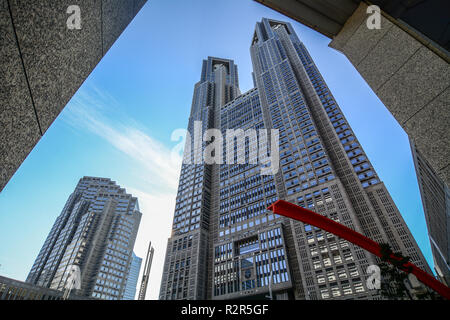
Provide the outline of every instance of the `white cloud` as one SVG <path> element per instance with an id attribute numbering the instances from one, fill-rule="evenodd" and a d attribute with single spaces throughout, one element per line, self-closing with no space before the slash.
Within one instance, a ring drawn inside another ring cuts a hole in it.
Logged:
<path id="1" fill-rule="evenodd" d="M 118 102 L 113 98 L 95 88 L 88 91 L 84 91 L 71 101 L 68 107 L 68 111 L 64 115 L 63 120 L 72 126 L 86 129 L 97 135 L 138 163 L 146 170 L 146 175 L 151 183 L 159 188 L 167 188 L 172 191 L 176 190 L 179 176 L 181 161 L 181 156 L 173 154 L 171 150 L 157 140 L 153 138 L 143 131 L 139 129 L 140 125 L 136 121 L 121 113 L 117 107 Z"/>
<path id="2" fill-rule="evenodd" d="M 129 168 L 138 166 L 139 175 L 136 179 L 147 181 L 147 188 L 137 187 L 138 181 L 133 185 L 122 185 L 129 193 L 138 198 L 140 209 L 143 214 L 135 246 L 135 253 L 143 259 L 137 290 L 139 290 L 140 283 L 145 262 L 145 258 L 150 239 L 155 250 L 146 299 L 158 299 L 166 247 L 168 238 L 170 234 L 176 197 L 176 192 L 181 164 L 181 157 L 172 153 L 170 149 L 146 133 L 140 124 L 122 112 L 119 104 L 113 96 L 93 86 L 82 90 L 69 104 L 62 117 L 63 121 L 76 129 L 86 130 L 100 137 L 115 148 L 130 158 Z"/>
<path id="3" fill-rule="evenodd" d="M 140 209 L 143 214 L 134 250 L 137 255 L 143 259 L 139 279 L 138 287 L 139 287 L 142 276 L 148 244 L 151 239 L 155 251 L 147 290 L 146 299 L 154 300 L 158 299 L 165 255 L 166 251 L 167 241 L 170 235 L 173 214 L 175 206 L 175 195 L 171 194 L 149 194 L 142 191 L 131 188 L 126 188 L 128 192 L 139 198 Z"/>

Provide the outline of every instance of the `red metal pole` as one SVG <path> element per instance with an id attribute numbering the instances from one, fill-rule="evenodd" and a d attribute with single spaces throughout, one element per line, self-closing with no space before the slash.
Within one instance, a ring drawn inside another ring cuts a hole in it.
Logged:
<path id="1" fill-rule="evenodd" d="M 317 227 L 355 244 L 379 257 L 383 257 L 380 244 L 349 228 L 326 217 L 304 208 L 283 200 L 278 200 L 267 208 L 277 214 L 291 218 Z M 424 271 L 419 268 L 411 262 L 408 262 L 400 269 L 404 271 L 408 270 L 417 277 L 417 279 L 450 301 L 450 289 L 446 286 Z M 391 258 L 393 259 L 400 260 L 397 256 L 391 254 Z"/>

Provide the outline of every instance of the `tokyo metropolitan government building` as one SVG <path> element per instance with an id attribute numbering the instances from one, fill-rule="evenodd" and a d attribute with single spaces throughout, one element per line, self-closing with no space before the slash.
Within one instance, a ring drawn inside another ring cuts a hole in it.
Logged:
<path id="1" fill-rule="evenodd" d="M 228 129 L 279 129 L 279 144 L 280 167 L 275 175 L 260 175 L 260 166 L 252 164 L 182 164 L 171 237 L 169 237 L 159 299 L 264 299 L 271 291 L 274 299 L 379 299 L 378 291 L 367 288 L 367 266 L 378 263 L 375 257 L 362 249 L 327 232 L 291 219 L 275 215 L 266 208 L 278 199 L 283 199 L 322 214 L 351 228 L 380 243 L 389 243 L 393 250 L 411 257 L 411 261 L 431 274 L 428 265 L 386 188 L 379 178 L 308 52 L 289 23 L 264 18 L 256 26 L 251 46 L 254 88 L 245 93 L 240 94 L 237 67 L 232 60 L 211 57 L 203 61 L 201 80 L 195 84 L 188 131 L 192 133 L 195 121 L 202 121 L 202 129 L 216 128 L 224 132 Z M 193 147 L 194 156 L 205 148 L 205 141 L 201 146 Z M 247 138 L 246 147 L 252 147 L 255 141 Z"/>

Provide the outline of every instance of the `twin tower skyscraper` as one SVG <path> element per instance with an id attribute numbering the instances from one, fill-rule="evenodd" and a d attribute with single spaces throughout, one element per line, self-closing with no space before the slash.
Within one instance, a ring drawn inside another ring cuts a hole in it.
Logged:
<path id="1" fill-rule="evenodd" d="M 388 243 L 393 250 L 411 258 L 413 263 L 430 273 L 430 269 L 386 188 L 379 178 L 308 52 L 289 23 L 264 18 L 256 26 L 251 45 L 254 88 L 242 94 L 239 89 L 238 70 L 233 60 L 210 57 L 203 61 L 200 81 L 195 85 L 188 130 L 194 137 L 200 123 L 201 134 L 212 128 L 224 133 L 232 129 L 257 132 L 240 141 L 245 145 L 245 158 L 250 161 L 263 131 L 275 129 L 279 131 L 277 169 L 272 175 L 261 174 L 261 164 L 251 161 L 241 164 L 209 164 L 186 160 L 182 165 L 171 236 L 168 241 L 160 290 L 159 299 L 265 299 L 268 295 L 276 299 L 380 299 L 378 291 L 367 287 L 368 266 L 380 262 L 374 256 L 346 241 L 312 226 L 274 214 L 266 208 L 280 198 L 326 216 L 351 228 L 380 243 Z M 65 291 L 74 270 L 80 273 L 78 295 L 100 299 L 120 300 L 134 295 L 127 293 L 132 265 L 132 253 L 141 218 L 138 200 L 110 179 L 85 177 L 80 180 L 50 232 L 27 278 L 28 283 Z M 213 141 L 187 141 L 184 160 L 200 159 Z M 219 152 L 235 151 L 243 146 L 226 144 Z"/>
<path id="2" fill-rule="evenodd" d="M 195 85 L 188 130 L 192 135 L 195 121 L 201 121 L 203 132 L 214 127 L 224 132 L 228 129 L 279 129 L 279 170 L 273 175 L 261 175 L 259 164 L 182 164 L 171 237 L 168 241 L 159 299 L 217 299 L 264 298 L 271 292 L 274 299 L 379 299 L 378 291 L 367 287 L 367 266 L 378 263 L 375 257 L 356 246 L 312 226 L 275 215 L 265 208 L 280 198 L 322 214 L 355 230 L 380 243 L 389 243 L 393 250 L 411 257 L 411 261 L 430 273 L 430 269 L 386 188 L 379 178 L 308 52 L 289 23 L 263 18 L 256 26 L 251 45 L 254 88 L 245 93 L 240 93 L 237 67 L 232 60 L 211 57 L 203 61 L 200 81 Z M 203 152 L 208 143 L 204 142 L 199 146 L 190 146 L 194 154 Z M 255 148 L 256 142 L 253 138 L 245 141 L 247 149 Z"/>

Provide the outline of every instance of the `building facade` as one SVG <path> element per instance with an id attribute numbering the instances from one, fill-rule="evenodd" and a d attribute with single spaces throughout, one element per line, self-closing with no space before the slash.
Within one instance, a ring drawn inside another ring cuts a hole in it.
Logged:
<path id="1" fill-rule="evenodd" d="M 138 200 L 108 178 L 83 177 L 79 182 L 73 193 L 69 197 L 61 213 L 57 218 L 47 238 L 34 263 L 26 281 L 36 285 L 58 290 L 65 290 L 70 275 L 75 269 L 79 271 L 78 278 L 80 285 L 75 291 L 78 295 L 109 300 L 122 300 L 132 260 L 132 253 L 140 221 L 142 215 L 139 210 Z"/>
<path id="2" fill-rule="evenodd" d="M 450 2 L 445 0 L 428 0 L 414 1 L 392 0 L 341 0 L 337 1 L 319 0 L 255 0 L 323 34 L 331 39 L 329 46 L 345 55 L 404 130 L 439 178 L 449 187 L 450 181 L 450 150 L 448 142 L 450 138 L 448 127 L 450 120 L 449 106 L 450 94 L 450 33 L 448 29 Z"/>
<path id="3" fill-rule="evenodd" d="M 8 278 L 0 276 L 0 300 L 61 300 L 66 299 L 71 300 L 94 300 L 95 298 L 76 295 L 73 291 L 65 299 L 64 294 L 64 292 L 58 290 L 37 286 L 29 283 Z"/>
<path id="4" fill-rule="evenodd" d="M 132 256 L 132 260 L 129 273 L 126 284 L 125 291 L 123 298 L 123 300 L 135 300 L 137 285 L 139 277 L 140 270 L 142 262 L 142 258 L 136 256 L 134 252 L 133 252 Z"/>
<path id="5" fill-rule="evenodd" d="M 380 180 L 308 52 L 289 23 L 267 19 L 257 23 L 250 48 L 255 88 L 240 95 L 236 66 L 232 60 L 209 57 L 203 64 L 200 82 L 195 85 L 194 94 L 188 130 L 191 134 L 200 129 L 194 121 L 202 121 L 201 133 L 208 128 L 217 128 L 223 132 L 229 129 L 279 129 L 279 170 L 273 175 L 260 175 L 261 166 L 248 161 L 243 164 L 204 164 L 195 161 L 208 146 L 206 142 L 186 144 L 185 155 L 191 163 L 185 161 L 182 167 L 171 236 L 168 241 L 159 299 L 212 299 L 265 298 L 269 294 L 275 299 L 379 299 L 378 291 L 367 289 L 367 266 L 377 263 L 377 258 L 350 243 L 309 225 L 273 214 L 265 208 L 278 199 L 283 199 L 318 212 L 355 230 L 378 242 L 389 243 L 394 250 L 409 256 L 420 267 L 430 272 L 428 265 L 384 185 Z M 257 137 L 248 136 L 244 142 L 246 146 L 246 160 L 250 160 L 252 149 L 257 148 Z M 224 145 L 223 150 L 225 155 L 228 146 Z"/>
<path id="6" fill-rule="evenodd" d="M 411 140 L 411 147 L 419 186 L 423 205 L 434 262 L 436 273 L 441 281 L 448 286 L 450 285 L 450 190 L 440 178 L 422 155 L 413 142 Z"/>

